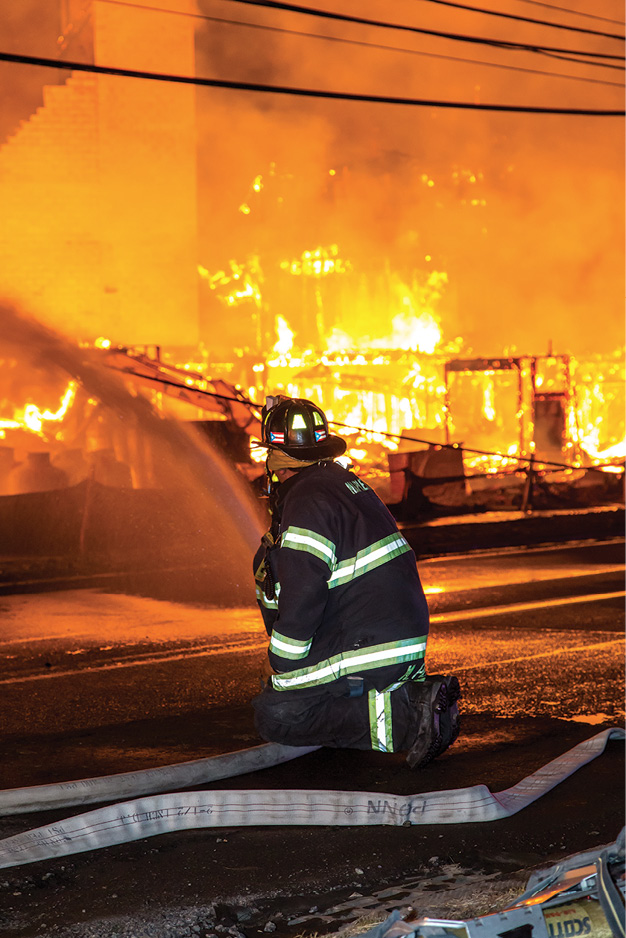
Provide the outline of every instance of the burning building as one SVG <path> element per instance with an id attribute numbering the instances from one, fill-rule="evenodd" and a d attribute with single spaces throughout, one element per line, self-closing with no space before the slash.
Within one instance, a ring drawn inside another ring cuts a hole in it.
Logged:
<path id="1" fill-rule="evenodd" d="M 528 156 L 528 138 L 514 118 L 471 115 L 472 127 L 431 107 L 413 121 L 398 120 L 396 112 L 314 104 L 304 113 L 290 101 L 251 98 L 211 89 L 75 71 L 61 83 L 44 86 L 42 107 L 24 120 L 0 149 L 0 194 L 5 210 L 0 231 L 0 290 L 43 321 L 89 346 L 103 335 L 100 351 L 166 419 L 217 425 L 232 424 L 254 437 L 254 408 L 268 391 L 307 396 L 320 403 L 350 441 L 351 456 L 395 499 L 389 484 L 389 457 L 452 444 L 463 455 L 454 472 L 466 476 L 525 471 L 529 465 L 582 468 L 606 463 L 619 467 L 624 454 L 624 372 L 622 346 L 620 216 L 614 189 L 622 183 L 619 149 L 605 144 L 615 132 L 603 124 L 566 153 L 562 119 L 543 124 L 543 156 Z M 422 79 L 436 88 L 444 66 L 434 64 L 416 77 L 404 66 L 391 73 L 381 52 L 351 50 L 342 68 L 321 56 L 296 62 L 291 44 L 305 40 L 275 37 L 263 46 L 249 39 L 246 54 L 207 2 L 116 4 L 107 0 L 65 0 L 60 6 L 59 55 L 88 62 L 189 76 L 227 74 L 250 79 L 260 63 L 280 76 L 326 84 L 359 75 L 364 88 L 401 76 L 409 94 Z M 3 352 L 1 432 L 16 461 L 61 461 L 60 449 L 111 451 L 110 476 L 141 490 L 155 484 L 153 458 L 106 416 L 98 433 L 98 404 L 71 375 L 11 385 L 15 359 Z M 514 93 L 510 83 L 492 84 L 494 95 Z M 219 409 L 221 380 L 232 410 Z M 527 94 L 546 90 L 534 77 Z M 556 174 L 570 178 L 560 189 Z"/>

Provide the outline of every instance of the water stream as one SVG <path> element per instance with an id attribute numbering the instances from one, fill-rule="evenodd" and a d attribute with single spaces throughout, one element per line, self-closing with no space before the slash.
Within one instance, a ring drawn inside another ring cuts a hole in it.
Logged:
<path id="1" fill-rule="evenodd" d="M 142 574 L 141 589 L 168 590 L 174 599 L 188 598 L 224 605 L 244 605 L 252 601 L 251 562 L 263 526 L 262 513 L 246 482 L 194 424 L 163 417 L 147 396 L 128 385 L 122 376 L 98 361 L 93 349 L 85 348 L 7 304 L 0 306 L 0 419 L 15 405 L 64 387 L 69 379 L 77 383 L 76 400 L 62 423 L 45 428 L 43 437 L 24 430 L 8 430 L 0 448 L 14 450 L 17 462 L 26 455 L 48 451 L 53 461 L 70 452 L 94 465 L 93 455 L 108 454 L 109 465 L 127 467 L 129 484 L 94 484 L 94 471 L 78 485 L 2 498 L 4 535 L 0 555 L 35 555 L 40 563 L 53 556 L 62 574 L 64 557 L 68 571 L 99 574 Z"/>

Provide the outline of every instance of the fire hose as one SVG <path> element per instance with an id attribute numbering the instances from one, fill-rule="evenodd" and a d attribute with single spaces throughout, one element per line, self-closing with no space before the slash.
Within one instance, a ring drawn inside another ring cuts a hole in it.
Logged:
<path id="1" fill-rule="evenodd" d="M 0 869 L 124 843 L 170 832 L 190 829 L 245 826 L 342 826 L 450 824 L 493 821 L 509 817 L 526 807 L 603 752 L 609 739 L 625 740 L 626 734 L 622 728 L 609 728 L 574 747 L 506 790 L 494 794 L 483 784 L 461 789 L 402 795 L 361 792 L 308 790 L 252 790 L 179 792 L 155 795 L 111 805 L 0 840 Z M 142 784 L 164 786 L 167 777 L 172 784 L 194 785 L 204 772 L 204 780 L 222 778 L 273 765 L 313 750 L 269 744 L 210 759 L 110 777 L 0 792 L 0 810 L 5 814 L 77 803 L 109 799 Z"/>
<path id="2" fill-rule="evenodd" d="M 99 803 L 125 797 L 168 791 L 175 787 L 188 788 L 197 785 L 245 774 L 280 764 L 316 750 L 321 747 L 291 747 L 273 743 L 269 743 L 231 753 L 145 770 L 115 774 L 101 777 L 0 791 L 0 815 L 31 813 L 54 808 Z"/>

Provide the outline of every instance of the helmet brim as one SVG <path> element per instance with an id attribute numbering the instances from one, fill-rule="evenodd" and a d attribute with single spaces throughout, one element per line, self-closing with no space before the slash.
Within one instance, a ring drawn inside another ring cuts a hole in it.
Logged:
<path id="1" fill-rule="evenodd" d="M 329 458 L 335 458 L 343 454 L 346 450 L 347 446 L 346 441 L 337 436 L 329 435 L 325 440 L 315 445 L 307 446 L 281 445 L 261 443 L 260 445 L 272 449 L 277 449 L 298 460 L 307 461 Z"/>

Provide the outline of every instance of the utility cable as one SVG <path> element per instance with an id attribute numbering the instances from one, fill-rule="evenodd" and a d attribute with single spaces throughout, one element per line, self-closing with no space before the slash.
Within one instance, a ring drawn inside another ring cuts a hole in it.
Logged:
<path id="1" fill-rule="evenodd" d="M 201 78 L 95 65 L 50 58 L 0 52 L 0 61 L 89 73 L 191 85 L 201 87 L 214 87 L 227 89 L 313 98 L 422 107 L 484 111 L 506 113 L 550 114 L 554 115 L 624 117 L 624 110 L 603 109 L 543 107 L 520 105 L 506 105 L 459 102 L 330 91 L 218 79 Z"/>
<path id="2" fill-rule="evenodd" d="M 617 34 L 582 28 L 560 23 L 556 23 L 502 12 L 455 2 L 451 0 L 425 0 L 423 1 L 458 9 L 532 24 L 541 25 L 553 28 L 577 32 L 616 40 L 625 41 L 625 37 Z"/>
<path id="3" fill-rule="evenodd" d="M 528 464 L 531 469 L 534 464 L 569 470 L 587 468 L 599 469 L 603 466 L 581 467 L 536 457 L 533 453 L 529 458 L 518 455 L 505 454 L 465 447 L 459 444 L 438 443 L 434 444 L 430 441 L 413 437 L 364 428 L 330 420 L 329 424 L 346 429 L 358 430 L 363 433 L 380 435 L 389 438 L 398 439 L 404 442 L 414 442 L 429 445 L 433 445 L 443 449 L 455 450 L 460 452 L 495 457 L 506 461 L 511 460 Z M 610 463 L 606 465 L 614 465 Z"/>
<path id="4" fill-rule="evenodd" d="M 99 2 L 111 4 L 117 6 L 123 6 L 155 12 L 206 20 L 211 20 L 217 18 L 209 15 L 180 10 L 174 10 L 164 7 L 155 7 L 123 0 L 99 0 Z M 566 29 L 576 29 L 567 25 L 521 17 L 515 17 L 508 14 L 500 13 L 488 10 L 451 3 L 447 5 L 457 6 L 461 8 L 514 19 L 521 19 L 531 23 L 536 23 Z M 537 5 L 546 7 L 553 10 L 560 10 L 593 19 L 625 26 L 624 21 L 620 21 L 559 7 L 554 7 L 547 4 L 539 3 Z M 599 32 L 592 30 L 574 30 L 581 32 L 588 32 L 594 35 L 604 36 L 623 40 L 624 37 L 613 34 Z M 426 0 L 426 2 L 444 2 L 444 0 Z M 521 0 L 521 2 L 533 2 L 533 0 Z"/>
<path id="5" fill-rule="evenodd" d="M 582 467 L 536 458 L 534 454 L 529 457 L 498 453 L 491 451 L 473 449 L 453 443 L 434 444 L 430 441 L 411 436 L 370 429 L 329 419 L 329 424 L 367 434 L 374 434 L 406 442 L 413 442 L 425 445 L 435 445 L 443 449 L 449 449 L 468 453 L 493 457 L 505 460 L 513 460 L 531 465 L 536 463 L 554 468 L 571 470 L 583 468 L 601 469 L 604 465 L 614 467 L 614 463 L 610 463 L 588 467 Z M 154 376 L 146 376 L 134 373 L 131 368 L 125 369 L 118 369 L 112 365 L 107 365 L 114 370 L 152 382 L 186 391 L 204 395 L 220 400 L 244 405 L 254 409 L 260 411 L 263 405 L 256 403 L 242 396 L 234 397 L 221 394 L 204 389 L 194 388 L 186 384 Z"/>
<path id="6" fill-rule="evenodd" d="M 285 34 L 304 37 L 373 49 L 400 53 L 491 68 L 499 69 L 533 75 L 597 84 L 614 87 L 623 88 L 623 82 L 615 82 L 541 70 L 508 65 L 501 63 L 467 59 L 462 57 L 433 53 L 412 49 L 339 37 L 281 28 L 246 21 L 234 20 L 206 16 L 205 19 L 230 25 L 241 26 Z M 563 56 L 563 61 L 573 61 L 577 63 L 598 65 L 602 67 L 623 70 L 624 67 L 583 62 L 579 59 L 569 59 Z M 110 0 L 101 0 L 102 3 Z"/>
<path id="7" fill-rule="evenodd" d="M 510 14 L 467 5 L 446 0 L 425 0 L 425 2 L 435 3 L 468 11 L 481 13 L 498 17 L 582 33 L 616 40 L 625 41 L 626 37 L 617 34 L 598 31 L 590 29 L 580 28 L 574 26 Z M 115 6 L 123 6 L 147 10 L 153 12 L 166 13 L 206 20 L 219 19 L 210 15 L 168 9 L 161 7 L 146 6 L 126 0 L 98 0 Z"/>
<path id="8" fill-rule="evenodd" d="M 614 69 L 615 70 L 624 71 L 624 66 L 594 62 L 589 62 L 585 60 L 571 56 L 559 54 L 559 53 L 545 51 L 542 54 L 550 58 L 556 59 L 560 61 L 566 61 L 589 66 Z M 622 83 L 619 87 L 623 87 Z"/>
<path id="9" fill-rule="evenodd" d="M 391 23 L 379 20 L 305 7 L 280 0 L 229 0 L 227 1 L 263 8 L 275 9 L 334 20 L 372 26 L 384 29 L 391 29 L 432 36 L 458 41 L 486 45 L 499 48 L 539 53 L 547 51 L 599 58 L 623 60 L 623 56 L 547 46 L 541 43 L 519 43 L 514 41 L 493 39 L 428 29 L 402 24 Z"/>
<path id="10" fill-rule="evenodd" d="M 519 2 L 524 2 L 528 4 L 571 14 L 578 16 L 611 23 L 618 25 L 625 26 L 626 22 L 622 21 L 584 12 L 546 3 L 539 0 L 519 0 Z"/>
<path id="11" fill-rule="evenodd" d="M 283 34 L 303 37 L 379 50 L 389 51 L 412 55 L 512 71 L 528 74 L 623 88 L 623 83 L 547 71 L 532 69 L 492 62 L 487 62 L 387 45 L 296 30 L 287 29 L 270 25 L 201 14 L 145 6 L 125 0 L 98 0 L 102 2 L 132 8 L 200 19 L 207 21 Z"/>

